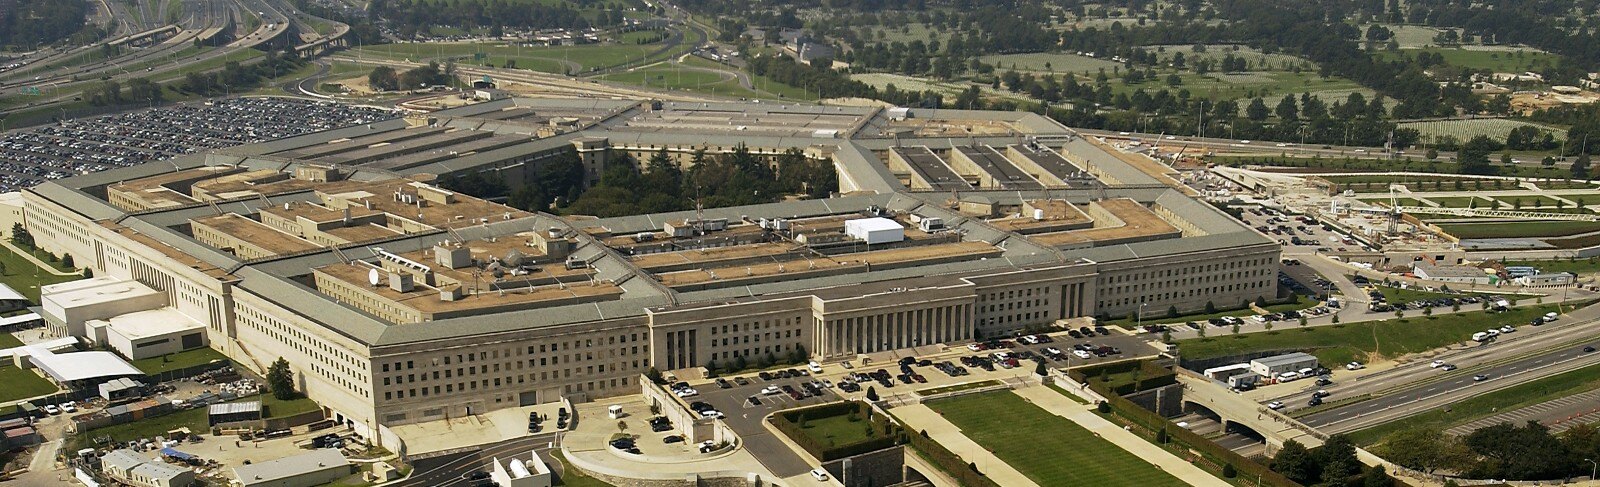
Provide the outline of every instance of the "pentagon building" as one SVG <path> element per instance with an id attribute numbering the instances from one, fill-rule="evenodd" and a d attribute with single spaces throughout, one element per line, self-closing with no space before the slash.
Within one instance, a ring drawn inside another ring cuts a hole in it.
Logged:
<path id="1" fill-rule="evenodd" d="M 165 295 L 167 305 L 203 325 L 209 345 L 258 372 L 279 357 L 288 358 L 303 389 L 343 422 L 363 431 L 528 404 L 636 393 L 638 378 L 651 366 L 664 371 L 802 352 L 816 360 L 836 361 L 893 349 L 953 343 L 1074 319 L 1221 306 L 1274 295 L 1279 247 L 1177 186 L 1161 165 L 1113 149 L 1031 113 L 817 106 L 507 99 L 50 182 L 25 191 L 25 221 L 41 247 L 70 255 L 100 278 L 137 282 Z M 833 198 L 611 218 L 568 218 L 524 211 L 430 184 L 441 176 L 473 173 L 519 181 L 553 156 L 576 151 L 591 185 L 609 164 L 646 159 L 663 149 L 682 165 L 697 148 L 716 154 L 742 146 L 766 156 L 794 149 L 836 167 L 841 191 Z M 83 326 L 55 319 L 49 325 L 65 335 Z"/>

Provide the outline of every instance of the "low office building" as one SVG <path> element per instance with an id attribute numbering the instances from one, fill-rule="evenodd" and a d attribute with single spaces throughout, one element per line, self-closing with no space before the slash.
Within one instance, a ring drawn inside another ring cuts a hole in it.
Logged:
<path id="1" fill-rule="evenodd" d="M 1538 287 L 1570 286 L 1577 281 L 1575 273 L 1561 273 L 1537 274 L 1526 275 L 1512 279 L 1513 283 L 1521 286 Z"/>
<path id="2" fill-rule="evenodd" d="M 775 359 L 852 360 L 863 354 L 971 340 L 1074 320 L 1131 316 L 1141 308 L 1192 311 L 1276 296 L 1279 245 L 1126 158 L 1133 158 L 1032 113 L 878 108 L 767 104 L 505 99 L 429 113 L 54 181 L 26 190 L 25 221 L 41 247 L 73 256 L 100 278 L 46 292 L 46 318 L 59 333 L 83 336 L 76 324 L 158 308 L 193 320 L 210 346 L 250 369 L 286 358 L 298 383 L 340 423 L 395 450 L 386 427 L 527 405 L 635 393 L 642 373 Z M 678 165 L 734 152 L 771 159 L 789 152 L 834 168 L 840 185 L 832 198 L 602 218 L 580 218 L 525 211 L 440 187 L 440 182 L 471 173 L 522 182 L 552 161 L 574 157 L 590 185 L 610 166 L 663 154 Z M 113 310 L 96 285 L 147 301 Z"/>
<path id="3" fill-rule="evenodd" d="M 57 336 L 89 337 L 85 323 L 92 320 L 105 320 L 115 316 L 162 307 L 167 304 L 167 295 L 151 286 L 133 279 L 100 275 L 96 277 L 41 287 L 42 314 L 48 329 Z"/>
<path id="4" fill-rule="evenodd" d="M 173 308 L 165 307 L 156 309 L 140 311 L 114 316 L 104 320 L 89 320 L 83 325 L 92 344 L 108 347 L 130 360 L 137 360 L 180 352 L 205 347 L 207 343 L 204 325 Z"/>
<path id="5" fill-rule="evenodd" d="M 351 475 L 352 469 L 350 462 L 338 449 L 317 449 L 308 453 L 241 466 L 233 469 L 235 481 L 231 484 L 236 487 L 310 487 L 324 485 Z"/>
<path id="6" fill-rule="evenodd" d="M 1255 359 L 1250 362 L 1250 371 L 1261 376 L 1272 378 L 1287 372 L 1298 372 L 1305 369 L 1318 367 L 1318 362 L 1315 356 L 1300 352 Z"/>
<path id="7" fill-rule="evenodd" d="M 1417 278 L 1450 283 L 1477 284 L 1483 285 L 1494 284 L 1499 278 L 1493 273 L 1480 268 L 1460 265 L 1439 265 L 1424 260 L 1415 262 L 1413 266 L 1413 272 Z"/>

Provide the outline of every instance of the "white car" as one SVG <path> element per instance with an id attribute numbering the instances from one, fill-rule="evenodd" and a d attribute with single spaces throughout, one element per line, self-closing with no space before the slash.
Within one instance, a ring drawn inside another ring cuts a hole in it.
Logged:
<path id="1" fill-rule="evenodd" d="M 1510 325 L 1504 325 L 1498 329 L 1502 333 L 1512 333 L 1516 331 L 1516 328 Z"/>
<path id="2" fill-rule="evenodd" d="M 1239 142 L 1242 144 L 1249 144 L 1252 142 L 1249 140 L 1240 140 Z"/>
<path id="3" fill-rule="evenodd" d="M 1288 372 L 1284 372 L 1277 375 L 1277 380 L 1280 382 L 1287 382 L 1295 380 L 1301 377 L 1299 373 L 1294 371 L 1290 371 Z"/>
<path id="4" fill-rule="evenodd" d="M 1054 347 L 1046 347 L 1044 350 L 1045 353 L 1051 355 L 1058 355 L 1062 353 L 1060 350 Z"/>
<path id="5" fill-rule="evenodd" d="M 78 412 L 74 401 L 70 401 L 59 404 L 59 406 L 62 411 L 66 413 L 71 413 Z"/>
<path id="6" fill-rule="evenodd" d="M 1266 405 L 1269 409 L 1276 410 L 1282 409 L 1285 405 L 1280 401 L 1272 401 Z"/>
<path id="7" fill-rule="evenodd" d="M 820 482 L 828 481 L 829 477 L 825 470 L 819 467 L 810 471 L 811 476 Z"/>
<path id="8" fill-rule="evenodd" d="M 1364 365 L 1358 362 L 1351 362 L 1345 365 L 1346 370 L 1358 370 L 1364 368 Z"/>
<path id="9" fill-rule="evenodd" d="M 51 404 L 47 404 L 43 408 L 45 412 L 51 415 L 56 415 L 61 413 L 60 409 L 55 405 Z"/>
<path id="10" fill-rule="evenodd" d="M 698 395 L 697 389 L 689 388 L 683 388 L 673 391 L 678 397 L 683 398 L 692 397 Z"/>
<path id="11" fill-rule="evenodd" d="M 822 367 L 820 363 L 814 361 L 808 362 L 808 368 L 812 373 L 818 373 L 822 372 Z"/>
<path id="12" fill-rule="evenodd" d="M 1083 359 L 1087 359 L 1092 357 L 1092 355 L 1086 351 L 1082 350 L 1075 349 L 1072 353 L 1079 358 Z"/>
<path id="13" fill-rule="evenodd" d="M 1556 321 L 1558 317 L 1557 313 L 1553 312 L 1550 312 L 1544 315 L 1544 321 L 1547 323 Z"/>
<path id="14" fill-rule="evenodd" d="M 780 389 L 776 386 L 767 386 L 760 391 L 764 395 L 774 395 L 779 393 Z"/>
<path id="15" fill-rule="evenodd" d="M 983 347 L 977 343 L 973 343 L 966 346 L 971 351 L 977 352 L 978 351 L 982 351 Z"/>
<path id="16" fill-rule="evenodd" d="M 1435 360 L 1430 363 L 1430 368 L 1436 368 L 1444 366 L 1446 362 L 1442 360 Z"/>

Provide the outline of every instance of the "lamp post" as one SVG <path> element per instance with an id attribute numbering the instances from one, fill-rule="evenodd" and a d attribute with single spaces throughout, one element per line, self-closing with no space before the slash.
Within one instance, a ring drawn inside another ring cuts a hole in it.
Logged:
<path id="1" fill-rule="evenodd" d="M 1592 464 L 1591 477 L 1590 476 L 1591 481 L 1595 479 L 1597 470 L 1600 470 L 1600 463 L 1598 463 L 1593 459 L 1586 459 L 1584 460 Z"/>
<path id="2" fill-rule="evenodd" d="M 1136 329 L 1142 329 L 1142 315 L 1147 304 L 1147 303 L 1141 301 L 1139 308 L 1136 314 Z"/>

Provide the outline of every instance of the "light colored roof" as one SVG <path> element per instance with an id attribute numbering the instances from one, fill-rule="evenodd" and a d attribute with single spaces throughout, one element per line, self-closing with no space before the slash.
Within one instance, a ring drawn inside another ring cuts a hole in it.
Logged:
<path id="1" fill-rule="evenodd" d="M 161 292 L 139 282 L 110 277 L 98 278 L 45 286 L 41 288 L 46 299 L 64 308 L 70 309 L 161 294 Z"/>
<path id="2" fill-rule="evenodd" d="M 269 483 L 276 480 L 333 468 L 348 468 L 349 460 L 337 449 L 317 449 L 312 452 L 233 468 L 235 477 L 245 486 Z"/>
<path id="3" fill-rule="evenodd" d="M 21 300 L 27 300 L 27 298 L 17 291 L 6 284 L 0 283 L 0 301 Z"/>
<path id="4" fill-rule="evenodd" d="M 120 335 L 132 340 L 148 337 L 157 336 L 204 328 L 205 325 L 172 307 L 165 307 L 156 309 L 134 312 L 113 317 L 108 320 L 110 328 Z"/>
<path id="5" fill-rule="evenodd" d="M 1313 363 L 1317 361 L 1316 357 L 1302 352 L 1296 352 L 1294 353 L 1260 358 L 1252 360 L 1252 363 L 1264 365 L 1269 367 L 1279 365 L 1286 365 L 1302 363 L 1308 361 Z"/>
<path id="6" fill-rule="evenodd" d="M 905 230 L 900 224 L 891 219 L 879 217 L 863 218 L 846 221 L 846 226 L 855 228 L 866 231 Z"/>
<path id="7" fill-rule="evenodd" d="M 189 472 L 189 470 L 162 463 L 151 461 L 138 465 L 131 470 L 141 476 L 161 481 L 174 478 Z"/>
<path id="8" fill-rule="evenodd" d="M 144 376 L 144 373 L 113 353 L 102 351 L 90 351 L 61 354 L 56 354 L 36 346 L 27 346 L 22 349 L 29 355 L 32 362 L 58 383 L 65 383 L 74 381 L 106 377 L 133 376 Z"/>
<path id="9" fill-rule="evenodd" d="M 122 470 L 128 470 L 150 460 L 128 449 L 116 449 L 100 457 L 102 468 L 109 467 L 116 467 Z"/>
<path id="10" fill-rule="evenodd" d="M 42 319 L 42 316 L 37 313 L 31 312 L 10 317 L 0 318 L 0 327 L 40 320 Z"/>
<path id="11" fill-rule="evenodd" d="M 262 411 L 262 406 L 260 401 L 244 401 L 240 402 L 213 404 L 208 407 L 208 415 L 222 415 L 246 413 L 258 413 Z"/>

